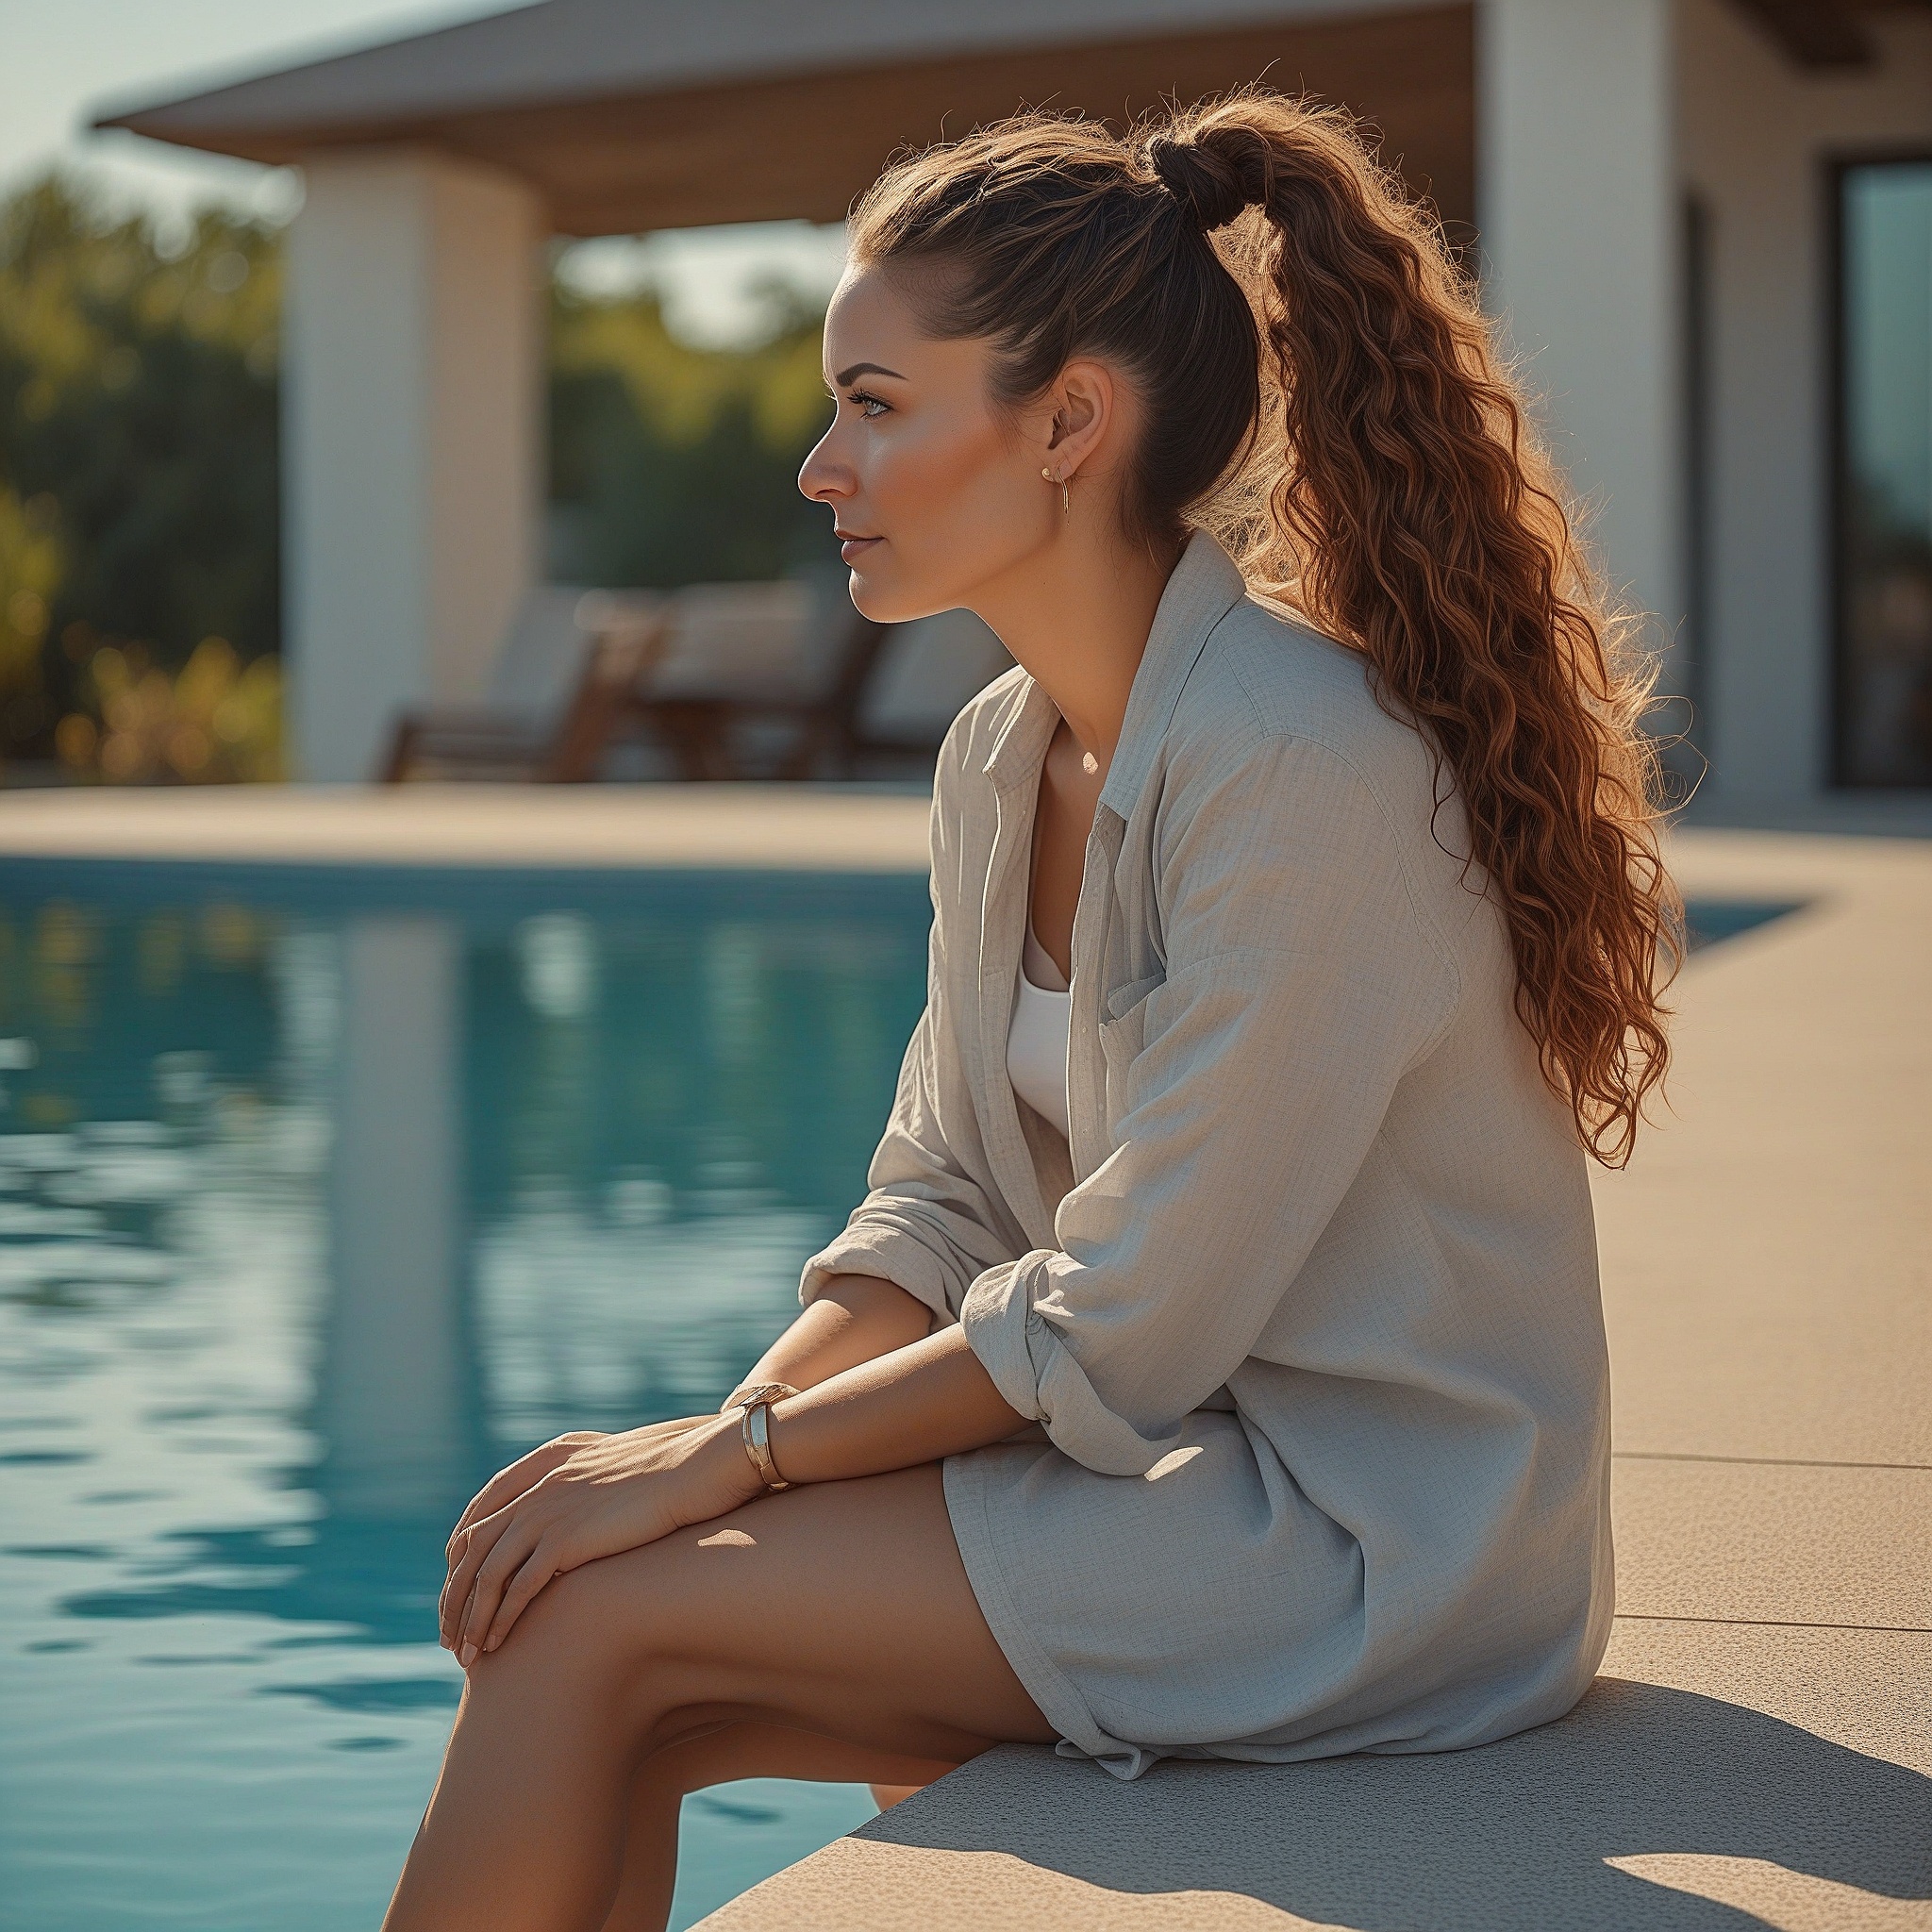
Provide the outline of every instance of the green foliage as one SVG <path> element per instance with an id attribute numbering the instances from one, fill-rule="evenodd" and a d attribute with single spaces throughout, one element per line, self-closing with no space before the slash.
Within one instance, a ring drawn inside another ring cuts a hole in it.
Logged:
<path id="1" fill-rule="evenodd" d="M 63 577 L 63 558 L 54 529 L 58 508 L 51 496 L 42 495 L 24 504 L 15 491 L 0 483 L 0 720 L 14 737 L 26 736 L 42 727 L 49 707 L 43 694 L 42 653 L 51 621 L 52 603 Z"/>
<path id="2" fill-rule="evenodd" d="M 243 663 L 276 654 L 279 642 L 276 351 L 278 251 L 274 231 L 220 210 L 200 213 L 179 249 L 167 247 L 151 221 L 112 218 L 76 185 L 52 176 L 0 205 L 0 496 L 41 547 L 27 554 L 0 509 L 0 619 L 27 616 L 40 627 L 39 649 L 31 662 L 0 633 L 0 723 L 13 751 L 46 753 L 61 715 L 98 698 L 89 666 L 96 651 L 135 644 L 172 677 L 209 638 Z"/>
<path id="3" fill-rule="evenodd" d="M 653 291 L 618 299 L 591 299 L 559 288 L 553 301 L 551 399 L 552 575 L 561 580 L 617 586 L 774 577 L 801 563 L 834 555 L 828 513 L 797 492 L 796 472 L 829 415 L 820 367 L 821 316 L 777 291 L 773 331 L 763 344 L 741 353 L 692 348 L 670 335 Z"/>
<path id="4" fill-rule="evenodd" d="M 52 175 L 0 203 L 0 757 L 58 758 L 79 775 L 126 781 L 272 776 L 279 768 L 278 345 L 281 248 L 275 229 L 219 209 L 199 213 L 177 247 L 149 219 L 114 217 L 77 181 Z M 797 494 L 795 472 L 827 415 L 819 369 L 820 317 L 781 288 L 769 291 L 772 324 L 767 341 L 742 354 L 691 348 L 667 331 L 655 294 L 593 299 L 559 287 L 553 299 L 551 574 L 565 580 L 649 585 L 772 576 L 831 552 L 830 517 Z"/>
<path id="5" fill-rule="evenodd" d="M 265 780 L 282 777 L 281 739 L 282 687 L 278 658 L 263 656 L 243 667 L 226 640 L 212 635 L 199 643 L 177 673 L 153 663 L 142 643 L 94 648 L 86 668 L 92 706 L 64 714 L 56 729 L 56 748 L 63 763 L 77 774 L 120 783 Z"/>

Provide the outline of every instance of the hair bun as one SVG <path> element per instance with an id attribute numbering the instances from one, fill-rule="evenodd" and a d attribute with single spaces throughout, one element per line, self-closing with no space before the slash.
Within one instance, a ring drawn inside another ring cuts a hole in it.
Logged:
<path id="1" fill-rule="evenodd" d="M 1180 141 L 1165 135 L 1155 135 L 1144 151 L 1153 173 L 1207 233 L 1233 222 L 1257 196 L 1252 193 L 1241 172 L 1226 159 L 1191 141 Z"/>

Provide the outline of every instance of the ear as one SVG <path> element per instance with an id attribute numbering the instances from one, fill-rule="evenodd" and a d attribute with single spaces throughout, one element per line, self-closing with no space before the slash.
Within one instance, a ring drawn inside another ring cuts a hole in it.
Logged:
<path id="1" fill-rule="evenodd" d="M 1046 444 L 1046 460 L 1057 475 L 1071 479 L 1106 445 L 1114 427 L 1121 398 L 1114 374 L 1099 360 L 1078 358 L 1066 365 L 1051 392 L 1052 410 Z"/>

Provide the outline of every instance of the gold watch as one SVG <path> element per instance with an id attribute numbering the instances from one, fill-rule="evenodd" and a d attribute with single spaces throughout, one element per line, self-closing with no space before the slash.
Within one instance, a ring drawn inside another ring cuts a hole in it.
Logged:
<path id="1" fill-rule="evenodd" d="M 772 1403 L 799 1391 L 782 1383 L 758 1384 L 743 1391 L 741 1432 L 746 1454 L 767 1491 L 780 1491 L 792 1486 L 777 1472 L 769 1442 L 769 1412 Z"/>

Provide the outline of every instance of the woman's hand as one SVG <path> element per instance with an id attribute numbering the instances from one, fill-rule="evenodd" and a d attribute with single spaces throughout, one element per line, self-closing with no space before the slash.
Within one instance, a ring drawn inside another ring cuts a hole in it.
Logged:
<path id="1" fill-rule="evenodd" d="M 597 1558 L 648 1543 L 678 1528 L 726 1513 L 765 1491 L 741 1445 L 741 1415 L 735 1408 L 724 1415 L 679 1419 L 613 1435 L 574 1434 L 542 1445 L 499 1474 L 467 1508 L 448 1544 L 450 1567 L 439 1611 L 442 1641 L 467 1669 L 478 1653 L 497 1649 L 527 1605 L 552 1578 Z"/>
<path id="2" fill-rule="evenodd" d="M 564 1434 L 533 1449 L 496 1474 L 469 1504 L 446 1544 L 446 1565 L 452 1572 L 461 1557 L 466 1531 L 527 1491 L 581 1447 L 605 1440 L 605 1432 L 580 1431 Z M 679 1433 L 713 1418 L 706 1415 L 674 1419 L 643 1426 L 634 1434 Z M 442 1618 L 442 1640 L 447 1647 L 450 1631 L 447 1617 Z"/>

